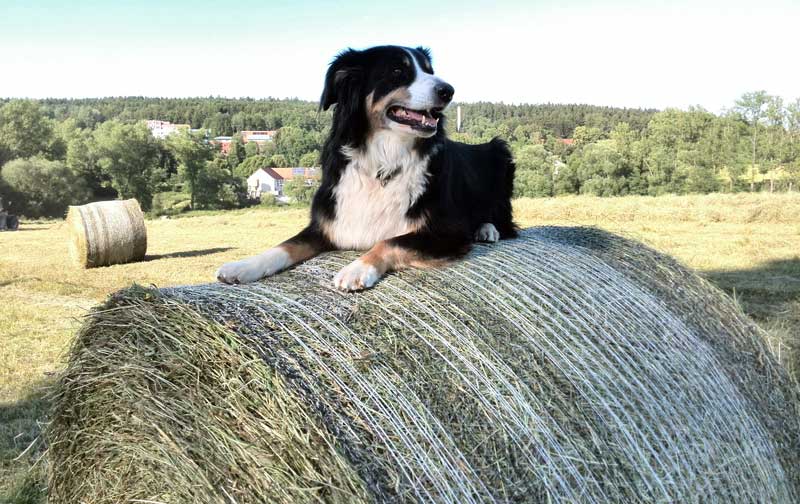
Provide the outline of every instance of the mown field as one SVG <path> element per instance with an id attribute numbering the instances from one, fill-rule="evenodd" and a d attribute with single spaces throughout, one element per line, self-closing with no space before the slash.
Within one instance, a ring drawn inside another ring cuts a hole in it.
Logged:
<path id="1" fill-rule="evenodd" d="M 45 394 L 54 381 L 82 315 L 110 293 L 135 282 L 145 285 L 167 286 L 211 281 L 216 268 L 222 263 L 261 251 L 300 230 L 307 218 L 306 208 L 244 210 L 148 221 L 149 247 L 146 262 L 83 271 L 72 268 L 67 255 L 64 222 L 58 221 L 23 223 L 18 233 L 0 233 L 0 502 L 39 502 L 41 498 L 41 463 L 34 464 L 43 449 L 37 440 L 47 409 Z M 636 239 L 677 258 L 735 297 L 765 330 L 772 346 L 797 376 L 797 348 L 800 341 L 800 194 L 687 196 L 606 198 L 570 197 L 545 200 L 522 199 L 515 202 L 516 219 L 523 226 L 556 225 L 594 225 Z"/>

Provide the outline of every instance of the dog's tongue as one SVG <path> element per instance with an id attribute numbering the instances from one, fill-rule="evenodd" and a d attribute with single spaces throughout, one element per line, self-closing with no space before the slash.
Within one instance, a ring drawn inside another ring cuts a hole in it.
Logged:
<path id="1" fill-rule="evenodd" d="M 423 114 L 408 109 L 404 109 L 404 112 L 405 110 L 407 116 L 412 119 L 420 122 L 424 122 L 426 118 L 427 117 Z"/>
<path id="2" fill-rule="evenodd" d="M 438 119 L 429 116 L 409 109 L 402 109 L 406 116 L 425 125 L 434 126 L 438 123 Z"/>

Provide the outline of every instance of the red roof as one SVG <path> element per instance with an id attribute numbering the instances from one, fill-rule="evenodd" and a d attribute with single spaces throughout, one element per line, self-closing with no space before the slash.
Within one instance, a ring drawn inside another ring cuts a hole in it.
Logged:
<path id="1" fill-rule="evenodd" d="M 271 177 L 276 180 L 283 180 L 285 179 L 281 175 L 271 168 L 261 168 L 261 170 L 268 174 Z"/>
<path id="2" fill-rule="evenodd" d="M 558 139 L 559 142 L 566 145 L 573 145 L 574 143 L 574 139 L 570 138 L 562 138 Z"/>

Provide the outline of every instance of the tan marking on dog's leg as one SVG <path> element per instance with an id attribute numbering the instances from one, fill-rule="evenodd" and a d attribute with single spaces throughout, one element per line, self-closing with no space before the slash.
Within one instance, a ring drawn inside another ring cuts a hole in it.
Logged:
<path id="1" fill-rule="evenodd" d="M 281 243 L 278 247 L 286 251 L 289 257 L 291 265 L 304 261 L 315 256 L 320 252 L 317 249 L 306 243 L 299 243 L 288 241 Z"/>
<path id="2" fill-rule="evenodd" d="M 397 271 L 411 267 L 426 268 L 441 266 L 450 261 L 439 259 L 431 259 L 420 257 L 418 253 L 392 244 L 385 240 L 376 244 L 366 253 L 341 270 L 337 274 L 334 279 L 334 285 L 339 289 L 349 291 L 360 290 L 372 287 L 380 278 L 390 271 Z"/>

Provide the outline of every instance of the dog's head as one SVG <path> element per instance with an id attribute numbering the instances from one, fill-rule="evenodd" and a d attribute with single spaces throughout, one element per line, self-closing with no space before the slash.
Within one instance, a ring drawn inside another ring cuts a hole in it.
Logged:
<path id="1" fill-rule="evenodd" d="M 338 55 L 331 64 L 327 73 L 320 106 L 324 111 L 336 103 L 335 122 L 346 123 L 354 136 L 363 136 L 380 129 L 388 129 L 401 134 L 427 138 L 435 135 L 439 129 L 443 110 L 452 100 L 454 89 L 451 85 L 434 75 L 429 52 L 426 48 L 410 48 L 395 46 L 381 46 L 359 51 L 349 49 Z"/>

